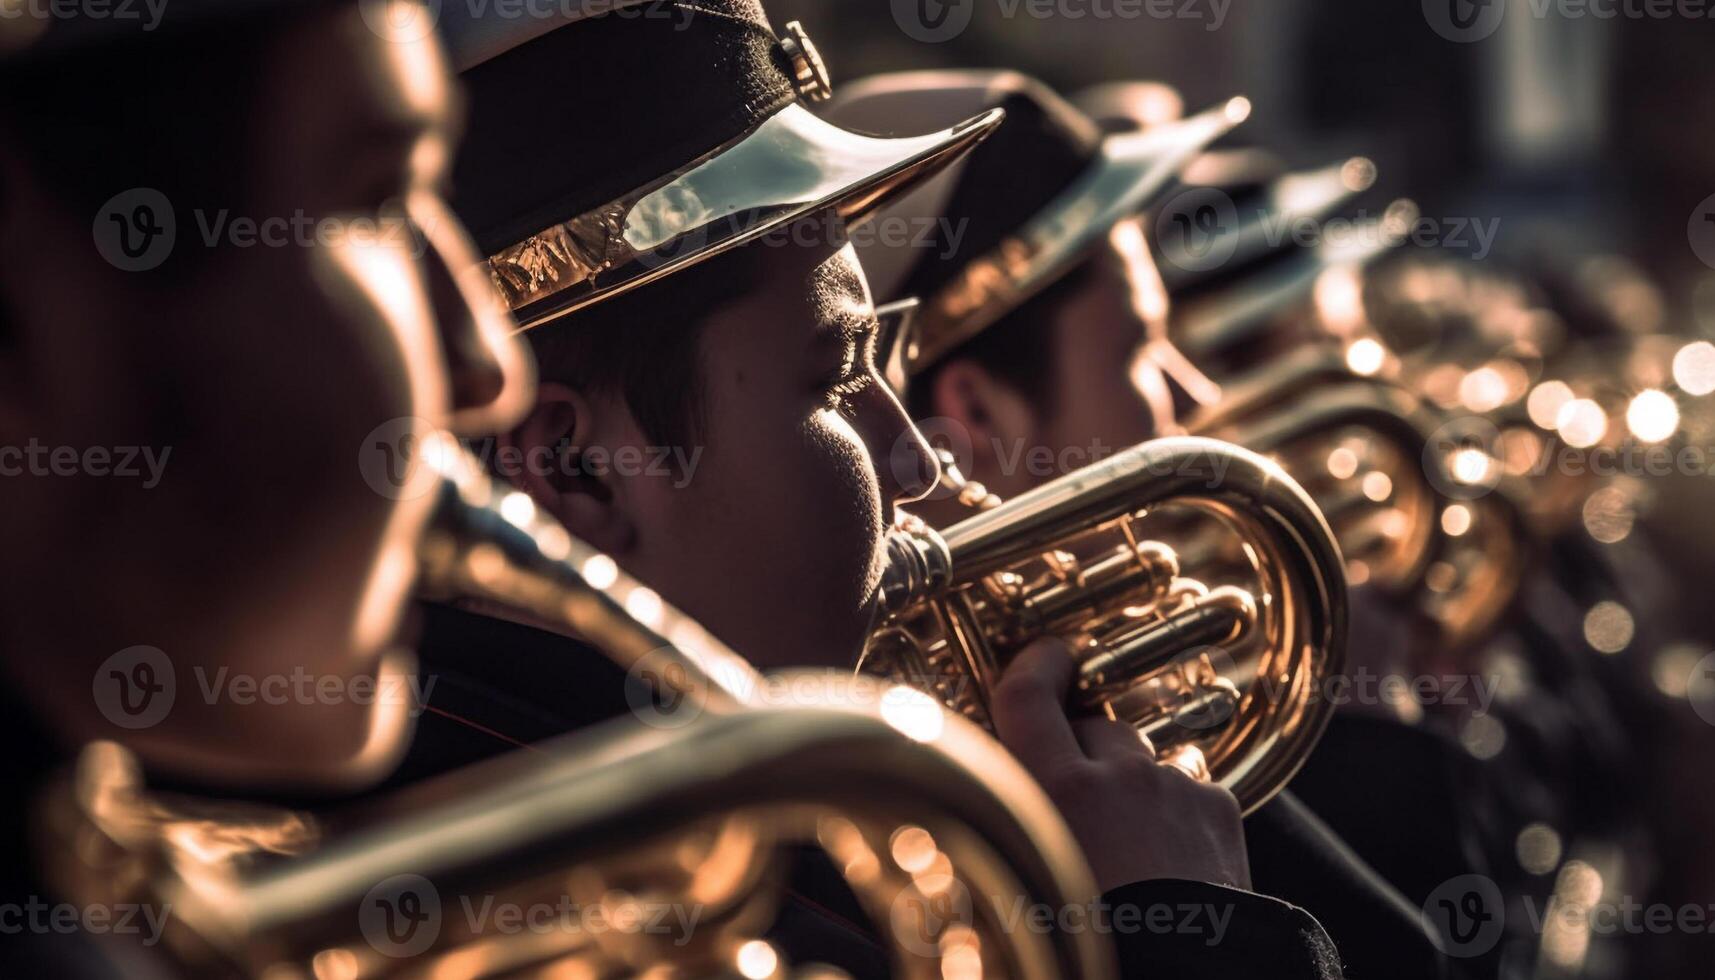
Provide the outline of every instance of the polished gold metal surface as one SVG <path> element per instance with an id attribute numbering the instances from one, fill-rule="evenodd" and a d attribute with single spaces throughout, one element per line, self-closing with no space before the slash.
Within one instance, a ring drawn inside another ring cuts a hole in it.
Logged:
<path id="1" fill-rule="evenodd" d="M 979 723 L 989 723 L 988 698 L 1010 658 L 1034 638 L 1057 635 L 1067 641 L 1080 663 L 1076 694 L 1081 709 L 1127 721 L 1153 740 L 1164 756 L 1182 745 L 1201 748 L 1213 779 L 1232 790 L 1248 813 L 1273 796 L 1297 770 L 1319 737 L 1332 710 L 1321 681 L 1341 670 L 1345 659 L 1346 591 L 1339 548 L 1325 520 L 1306 494 L 1278 465 L 1235 446 L 1209 439 L 1182 437 L 1151 441 L 992 507 L 937 534 L 911 519 L 895 534 L 883 588 L 884 615 L 867 644 L 861 669 L 920 687 Z M 1149 521 L 1159 514 L 1194 515 L 1234 545 L 1219 555 L 1202 548 L 1210 565 L 1187 569 L 1196 579 L 1182 578 L 1179 553 L 1148 535 Z"/>
<path id="2" fill-rule="evenodd" d="M 128 962 L 178 975 L 356 980 L 373 977 L 516 977 L 803 976 L 765 936 L 783 907 L 788 866 L 807 848 L 823 851 L 857 897 L 900 977 L 1112 977 L 1114 956 L 1105 935 L 1006 928 L 1019 901 L 1057 909 L 1094 900 L 1095 880 L 1052 804 L 994 740 L 919 693 L 847 674 L 788 678 L 792 707 L 747 707 L 761 678 L 720 644 L 480 472 L 471 458 L 445 444 L 429 458 L 445 479 L 435 526 L 422 544 L 425 583 L 442 596 L 465 594 L 530 614 L 600 645 L 624 665 L 655 664 L 660 678 L 680 677 L 686 711 L 661 724 L 630 718 L 441 777 L 354 813 L 315 816 L 275 807 L 211 803 L 149 791 L 131 755 L 114 743 L 94 743 L 43 802 L 39 822 L 48 877 L 59 895 L 82 903 L 139 903 L 171 910 L 160 946 L 114 951 Z"/>
<path id="3" fill-rule="evenodd" d="M 1451 437 L 1447 416 L 1389 377 L 1353 370 L 1350 358 L 1327 344 L 1314 344 L 1223 385 L 1223 401 L 1200 410 L 1188 423 L 1189 431 L 1235 442 L 1275 458 L 1305 486 L 1339 536 L 1351 585 L 1369 584 L 1414 604 L 1437 628 L 1442 643 L 1458 647 L 1486 635 L 1513 602 L 1526 557 L 1515 541 L 1523 531 L 1514 487 L 1470 481 L 1469 448 Z"/>

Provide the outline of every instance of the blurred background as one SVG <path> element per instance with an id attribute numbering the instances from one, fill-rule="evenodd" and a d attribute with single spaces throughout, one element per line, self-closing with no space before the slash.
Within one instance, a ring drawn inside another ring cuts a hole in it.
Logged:
<path id="1" fill-rule="evenodd" d="M 1147 78 L 1173 86 L 1189 113 L 1243 94 L 1255 107 L 1237 142 L 1266 149 L 1293 170 L 1361 154 L 1377 164 L 1370 216 L 1405 197 L 1442 228 L 1441 240 L 1395 254 L 1393 288 L 1410 294 L 1413 275 L 1436 269 L 1469 303 L 1424 302 L 1434 356 L 1420 361 L 1417 386 L 1446 411 L 1500 415 L 1511 405 L 1534 454 L 1567 444 L 1715 452 L 1715 166 L 1715 2 L 1671 0 L 873 0 L 860 4 L 772 0 L 775 21 L 803 20 L 839 83 L 882 71 L 937 67 L 1018 68 L 1069 94 L 1101 82 Z M 1515 703 L 1506 728 L 1459 719 L 1450 730 L 1480 759 L 1496 758 L 1504 733 L 1555 729 L 1543 717 L 1564 712 L 1579 739 L 1607 745 L 1601 763 L 1571 765 L 1554 791 L 1575 798 L 1557 816 L 1497 829 L 1509 895 L 1540 885 L 1542 900 L 1658 903 L 1695 914 L 1666 929 L 1578 927 L 1569 937 L 1540 922 L 1495 968 L 1506 976 L 1715 976 L 1715 778 L 1715 601 L 1715 477 L 1701 464 L 1574 481 L 1570 489 L 1525 479 L 1541 546 L 1535 579 L 1556 582 L 1551 601 L 1521 586 L 1537 638 L 1505 628 L 1470 656 L 1502 673 L 1529 673 L 1553 698 Z M 1604 409 L 1592 440 L 1556 428 L 1557 392 L 1574 392 Z M 1535 782 L 1545 764 L 1585 750 L 1553 749 L 1512 763 L 1521 782 Z M 1454 355 L 1445 339 L 1463 329 L 1491 339 Z M 1531 318 L 1531 331 L 1491 330 L 1499 311 Z M 1481 282 L 1509 284 L 1506 302 L 1473 299 Z M 1473 394 L 1472 376 L 1506 379 L 1501 395 Z M 1456 223 L 1495 229 L 1492 242 L 1453 232 Z M 1518 652 L 1540 642 L 1564 648 L 1552 656 Z M 1352 793 L 1363 794 L 1365 773 L 1350 773 Z M 1378 323 L 1382 337 L 1399 348 L 1403 337 Z M 1443 386 L 1434 365 L 1457 364 Z"/>

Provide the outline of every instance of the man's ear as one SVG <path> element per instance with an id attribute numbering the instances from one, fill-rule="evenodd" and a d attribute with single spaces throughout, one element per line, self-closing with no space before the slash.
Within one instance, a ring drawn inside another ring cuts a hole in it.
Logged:
<path id="1" fill-rule="evenodd" d="M 596 400 L 565 384 L 544 381 L 537 386 L 535 402 L 519 425 L 496 438 L 497 469 L 558 519 L 573 535 L 594 547 L 620 557 L 634 545 L 635 527 L 624 508 L 609 467 L 588 465 L 587 448 L 604 445 L 597 434 L 605 430 L 603 414 L 624 410 L 606 399 Z"/>
<path id="2" fill-rule="evenodd" d="M 970 440 L 972 479 L 989 480 L 998 464 L 997 453 L 1003 452 L 1013 458 L 1021 448 L 1028 450 L 1038 436 L 1039 420 L 1029 401 L 1011 385 L 996 377 L 980 364 L 967 359 L 955 359 L 943 366 L 934 379 L 931 395 L 935 414 L 963 428 Z"/>

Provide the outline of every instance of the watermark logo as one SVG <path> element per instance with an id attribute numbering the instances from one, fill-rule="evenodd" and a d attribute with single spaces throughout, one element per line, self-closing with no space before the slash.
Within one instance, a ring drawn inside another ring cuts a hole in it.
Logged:
<path id="1" fill-rule="evenodd" d="M 892 0 L 891 4 L 894 21 L 907 36 L 921 43 L 943 43 L 959 36 L 969 27 L 974 12 L 975 0 Z"/>
<path id="2" fill-rule="evenodd" d="M 671 647 L 664 647 L 653 651 L 638 660 L 630 667 L 624 688 L 629 707 L 634 716 L 650 727 L 669 730 L 681 728 L 700 718 L 710 695 L 708 679 L 695 673 L 685 661 L 684 654 Z"/>
<path id="3" fill-rule="evenodd" d="M 1189 272 L 1204 272 L 1219 268 L 1232 258 L 1238 243 L 1232 233 L 1238 226 L 1237 208 L 1232 198 L 1222 190 L 1212 187 L 1198 187 L 1181 192 L 1164 204 L 1156 218 L 1156 237 L 1164 261 L 1179 269 Z"/>
<path id="4" fill-rule="evenodd" d="M 1481 41 L 1491 36 L 1498 30 L 1505 15 L 1505 0 L 1422 0 L 1423 14 L 1430 27 L 1442 38 L 1457 43 L 1471 43 Z"/>
<path id="5" fill-rule="evenodd" d="M 1499 887 L 1494 881 L 1483 875 L 1469 874 L 1446 881 L 1429 895 L 1422 908 L 1423 922 L 1445 954 L 1460 958 L 1481 956 L 1492 950 L 1500 940 L 1505 926 L 1505 906 Z"/>
<path id="6" fill-rule="evenodd" d="M 1700 203 L 1694 211 L 1688 224 L 1687 232 L 1690 245 L 1697 258 L 1710 268 L 1715 269 L 1715 195 L 1711 195 Z"/>
<path id="7" fill-rule="evenodd" d="M 362 19 L 371 31 L 384 40 L 396 43 L 409 43 L 419 41 L 432 35 L 439 21 L 441 12 L 441 0 L 360 0 L 359 8 Z"/>
<path id="8" fill-rule="evenodd" d="M 134 188 L 113 196 L 98 210 L 92 230 L 97 252 L 114 267 L 127 272 L 149 271 L 158 268 L 171 255 L 176 239 L 176 218 L 171 203 L 163 193 L 153 188 Z"/>
<path id="9" fill-rule="evenodd" d="M 1449 499 L 1467 501 L 1485 497 L 1499 485 L 1503 470 L 1495 453 L 1501 435 L 1494 424 L 1481 416 L 1461 416 L 1451 419 L 1436 429 L 1424 446 L 1421 463 L 1427 478 L 1437 491 Z"/>
<path id="10" fill-rule="evenodd" d="M 93 695 L 96 706 L 107 720 L 120 728 L 136 730 L 152 727 L 165 719 L 171 710 L 176 696 L 176 680 L 173 664 L 165 652 L 152 646 L 138 645 L 116 652 L 99 666 L 93 680 Z"/>
<path id="11" fill-rule="evenodd" d="M 425 453 L 442 451 L 447 444 L 436 436 L 439 430 L 432 423 L 417 417 L 401 417 L 384 422 L 369 432 L 360 443 L 357 466 L 363 479 L 378 494 L 392 500 L 417 499 L 437 488 L 440 474 L 436 467 L 426 463 Z"/>
<path id="12" fill-rule="evenodd" d="M 1715 653 L 1711 653 L 1699 661 L 1693 668 L 1687 686 L 1687 696 L 1695 712 L 1708 724 L 1715 725 Z"/>
<path id="13" fill-rule="evenodd" d="M 975 906 L 970 893 L 962 881 L 949 872 L 933 870 L 915 875 L 912 884 L 901 889 L 890 906 L 890 920 L 893 926 L 893 934 L 907 951 L 917 956 L 932 957 L 940 955 L 944 949 L 943 940 L 951 933 L 963 932 L 974 924 Z"/>
<path id="14" fill-rule="evenodd" d="M 359 928 L 370 946 L 382 955 L 394 958 L 407 958 L 421 954 L 434 944 L 440 933 L 442 916 L 440 896 L 432 882 L 418 874 L 399 874 L 380 882 L 366 894 L 359 912 Z"/>

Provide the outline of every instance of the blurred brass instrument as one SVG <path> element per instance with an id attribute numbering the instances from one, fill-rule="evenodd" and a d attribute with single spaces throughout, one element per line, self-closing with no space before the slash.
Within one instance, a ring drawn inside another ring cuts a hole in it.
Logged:
<path id="1" fill-rule="evenodd" d="M 1010 657 L 1032 640 L 1047 634 L 1067 639 L 1080 663 L 1076 697 L 1082 709 L 1126 721 L 1151 738 L 1163 755 L 1183 745 L 1201 748 L 1213 779 L 1233 791 L 1248 813 L 1267 801 L 1294 775 L 1323 730 L 1331 710 L 1320 683 L 1343 668 L 1345 654 L 1346 594 L 1339 549 L 1326 522 L 1308 496 L 1279 466 L 1236 446 L 1208 439 L 1183 437 L 1151 441 L 987 509 L 939 533 L 910 520 L 893 541 L 894 558 L 884 574 L 883 614 L 866 647 L 862 669 L 927 690 L 957 711 L 987 726 L 988 698 Z M 1235 560 L 1195 565 L 1200 581 L 1181 577 L 1180 553 L 1147 535 L 1146 521 L 1157 509 L 1193 513 L 1242 544 Z"/>
<path id="2" fill-rule="evenodd" d="M 1112 951 L 1098 931 L 1008 929 L 1005 914 L 1020 901 L 1061 909 L 1096 897 L 1094 878 L 1052 805 L 997 743 L 920 694 L 850 676 L 792 678 L 795 707 L 750 707 L 758 677 L 731 652 L 479 471 L 475 462 L 449 444 L 438 449 L 442 498 L 422 551 L 426 590 L 503 602 L 575 631 L 631 665 L 647 665 L 683 709 L 651 725 L 632 718 L 451 773 L 343 818 L 178 797 L 145 790 L 134 758 L 114 743 L 93 743 L 39 811 L 49 879 L 60 896 L 85 904 L 133 903 L 166 910 L 167 929 L 155 951 L 171 974 L 341 980 L 388 976 L 801 977 L 842 975 L 830 968 L 792 963 L 765 937 L 785 899 L 786 872 L 806 846 L 825 852 L 853 890 L 901 977 L 1112 977 Z"/>
<path id="3" fill-rule="evenodd" d="M 1499 469 L 1485 449 L 1466 445 L 1444 427 L 1447 418 L 1402 386 L 1382 376 L 1357 372 L 1335 347 L 1318 342 L 1222 385 L 1222 399 L 1201 409 L 1187 424 L 1191 432 L 1234 442 L 1277 459 L 1311 494 L 1337 533 L 1352 585 L 1370 583 L 1387 594 L 1411 600 L 1436 626 L 1444 643 L 1458 647 L 1488 634 L 1508 606 L 1524 566 L 1522 517 L 1509 488 L 1486 483 Z"/>

